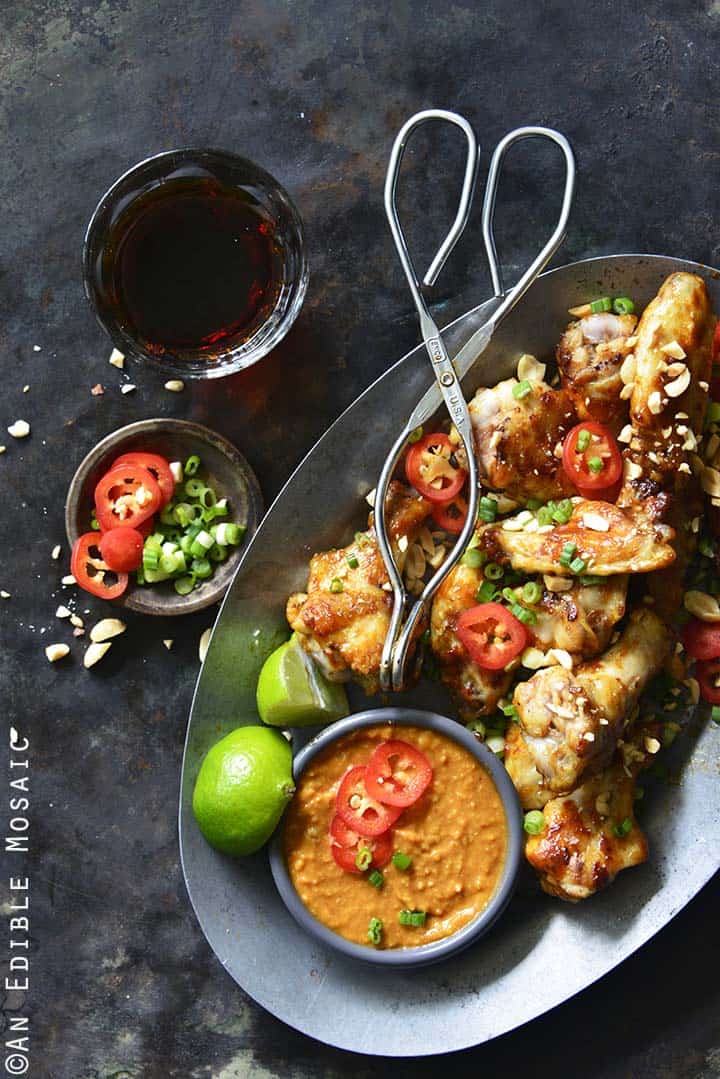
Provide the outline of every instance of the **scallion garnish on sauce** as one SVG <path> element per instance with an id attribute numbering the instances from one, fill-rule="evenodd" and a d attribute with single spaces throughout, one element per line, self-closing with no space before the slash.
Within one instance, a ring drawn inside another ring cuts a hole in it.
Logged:
<path id="1" fill-rule="evenodd" d="M 383 927 L 382 920 L 376 917 L 372 917 L 369 922 L 367 935 L 370 942 L 377 945 L 381 943 Z"/>
<path id="2" fill-rule="evenodd" d="M 424 927 L 427 915 L 425 911 L 418 911 L 402 910 L 399 914 L 399 923 L 404 926 L 415 927 Z"/>
<path id="3" fill-rule="evenodd" d="M 398 869 L 404 871 L 408 869 L 412 863 L 412 857 L 400 851 L 395 851 L 392 857 L 393 865 Z"/>

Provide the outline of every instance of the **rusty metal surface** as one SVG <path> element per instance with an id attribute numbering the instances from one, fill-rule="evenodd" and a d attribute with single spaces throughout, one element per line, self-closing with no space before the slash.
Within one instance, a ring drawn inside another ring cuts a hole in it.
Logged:
<path id="1" fill-rule="evenodd" d="M 434 1078 L 445 1062 L 372 1059 L 327 1048 L 278 1022 L 234 985 L 200 934 L 182 882 L 176 836 L 176 802 L 184 729 L 197 671 L 197 642 L 212 613 L 177 621 L 127 616 L 128 631 L 92 673 L 81 668 L 82 648 L 54 619 L 68 556 L 54 564 L 48 552 L 64 539 L 62 502 L 75 467 L 99 439 L 128 422 L 158 415 L 191 418 L 218 430 L 239 446 L 257 473 L 268 504 L 313 443 L 364 388 L 417 343 L 415 322 L 382 215 L 382 183 L 392 138 L 408 115 L 431 104 L 457 109 L 471 119 L 483 145 L 481 183 L 490 146 L 517 124 L 548 124 L 566 132 L 578 152 L 578 189 L 562 261 L 628 249 L 666 251 L 718 265 L 717 162 L 720 151 L 720 106 L 716 92 L 720 7 L 710 0 L 656 0 L 624 8 L 607 0 L 568 6 L 504 0 L 376 4 L 348 0 L 6 0 L 0 7 L 0 357 L 3 429 L 22 416 L 33 432 L 0 457 L 0 589 L 0 677 L 4 720 L 32 737 L 33 855 L 0 873 L 0 902 L 8 901 L 8 872 L 31 872 L 33 989 L 4 1000 L 6 1012 L 31 1014 L 34 1074 L 44 1079 L 288 1079 Z M 162 391 L 163 378 L 134 367 L 135 394 L 120 395 L 121 375 L 107 365 L 108 345 L 83 297 L 79 256 L 85 227 L 99 196 L 124 169 L 155 151 L 188 144 L 222 146 L 259 161 L 286 186 L 306 220 L 311 276 L 306 304 L 289 338 L 253 371 L 176 396 Z M 584 1075 L 589 1079 L 713 1079 L 720 1071 L 717 907 L 720 885 L 716 880 L 651 943 L 592 988 L 542 1019 L 446 1063 L 457 1075 Z M 548 233 L 554 218 L 552 158 L 509 159 L 499 221 L 509 279 Z M 446 188 L 442 169 L 428 186 L 428 147 L 420 138 L 406 165 L 409 240 L 423 262 L 451 219 L 457 192 Z M 479 205 L 430 305 L 441 326 L 491 293 L 481 249 Z M 51 667 L 41 651 L 49 636 L 71 642 L 73 659 Z M 447 176 L 457 176 L 460 148 L 449 140 L 434 152 L 447 155 Z M 88 623 L 106 612 L 89 596 L 78 605 Z M 0 773 L 6 774 L 7 739 L 0 738 Z M 523 987 L 527 995 L 543 995 L 543 984 Z"/>

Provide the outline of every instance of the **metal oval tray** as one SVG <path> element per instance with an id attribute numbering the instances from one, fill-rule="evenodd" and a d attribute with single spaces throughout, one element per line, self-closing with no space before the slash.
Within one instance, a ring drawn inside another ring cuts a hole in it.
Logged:
<path id="1" fill-rule="evenodd" d="M 644 866 L 622 873 L 606 891 L 575 907 L 544 896 L 528 869 L 506 914 L 493 932 L 461 956 L 433 967 L 406 973 L 378 970 L 324 949 L 296 925 L 273 887 L 266 851 L 237 862 L 215 852 L 201 837 L 191 813 L 192 790 L 200 759 L 212 743 L 234 726 L 257 722 L 254 685 L 264 657 L 288 635 L 283 612 L 288 593 L 304 586 L 310 553 L 346 542 L 367 514 L 361 497 L 373 486 L 388 448 L 431 378 L 423 346 L 418 346 L 364 392 L 329 429 L 295 471 L 268 512 L 246 552 L 221 609 L 194 698 L 184 754 L 179 821 L 181 856 L 188 892 L 203 931 L 223 966 L 248 994 L 285 1023 L 328 1044 L 358 1052 L 391 1056 L 420 1056 L 463 1049 L 499 1036 L 571 997 L 612 969 L 664 926 L 702 887 L 720 864 L 720 727 L 696 722 L 674 745 L 669 763 L 680 781 L 648 784 L 640 818 L 649 838 L 650 858 Z M 567 320 L 567 308 L 601 294 L 624 294 L 645 305 L 668 273 L 683 269 L 703 274 L 720 311 L 720 274 L 699 264 L 659 256 L 623 255 L 581 261 L 544 274 L 499 331 L 464 385 L 467 393 L 512 374 L 521 351 L 549 357 Z M 459 319 L 443 332 L 452 355 L 484 320 L 487 303 Z M 395 700 L 453 714 L 442 687 L 424 684 Z M 373 705 L 358 691 L 352 693 L 353 709 Z"/>

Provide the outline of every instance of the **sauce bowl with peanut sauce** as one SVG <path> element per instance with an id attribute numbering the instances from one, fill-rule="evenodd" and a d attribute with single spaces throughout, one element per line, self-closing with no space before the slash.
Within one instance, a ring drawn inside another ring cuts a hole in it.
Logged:
<path id="1" fill-rule="evenodd" d="M 501 761 L 458 722 L 433 713 L 403 708 L 382 708 L 355 714 L 330 725 L 299 751 L 293 765 L 297 789 L 269 848 L 271 871 L 281 897 L 297 922 L 318 940 L 350 957 L 383 966 L 400 967 L 424 966 L 455 955 L 485 934 L 502 914 L 512 896 L 521 861 L 523 843 L 522 814 L 516 791 Z M 416 802 L 404 809 L 392 826 L 392 849 L 401 856 L 382 865 L 380 886 L 373 886 L 370 872 L 345 872 L 333 858 L 330 830 L 339 783 L 350 767 L 367 764 L 375 749 L 389 740 L 400 740 L 420 751 L 433 768 L 432 782 Z M 369 926 L 381 922 L 380 939 L 370 940 Z M 420 923 L 408 923 L 409 912 L 425 914 Z"/>

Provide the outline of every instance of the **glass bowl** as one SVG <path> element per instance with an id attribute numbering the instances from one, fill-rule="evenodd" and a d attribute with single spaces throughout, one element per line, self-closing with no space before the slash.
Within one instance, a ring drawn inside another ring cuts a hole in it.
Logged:
<path id="1" fill-rule="evenodd" d="M 87 228 L 83 250 L 83 274 L 85 291 L 100 323 L 117 349 L 132 359 L 141 360 L 162 371 L 185 378 L 214 378 L 237 372 L 257 362 L 282 340 L 298 315 L 307 289 L 308 273 L 302 222 L 297 210 L 284 188 L 269 173 L 245 158 L 220 150 L 184 148 L 159 153 L 142 161 L 123 174 L 100 199 Z M 273 300 L 259 325 L 252 324 L 245 339 L 208 340 L 201 346 L 152 342 L 137 328 L 123 303 L 118 284 L 118 260 L 122 242 L 153 200 L 156 205 L 182 184 L 191 185 L 206 182 L 222 193 L 252 202 L 270 226 L 279 264 Z"/>

